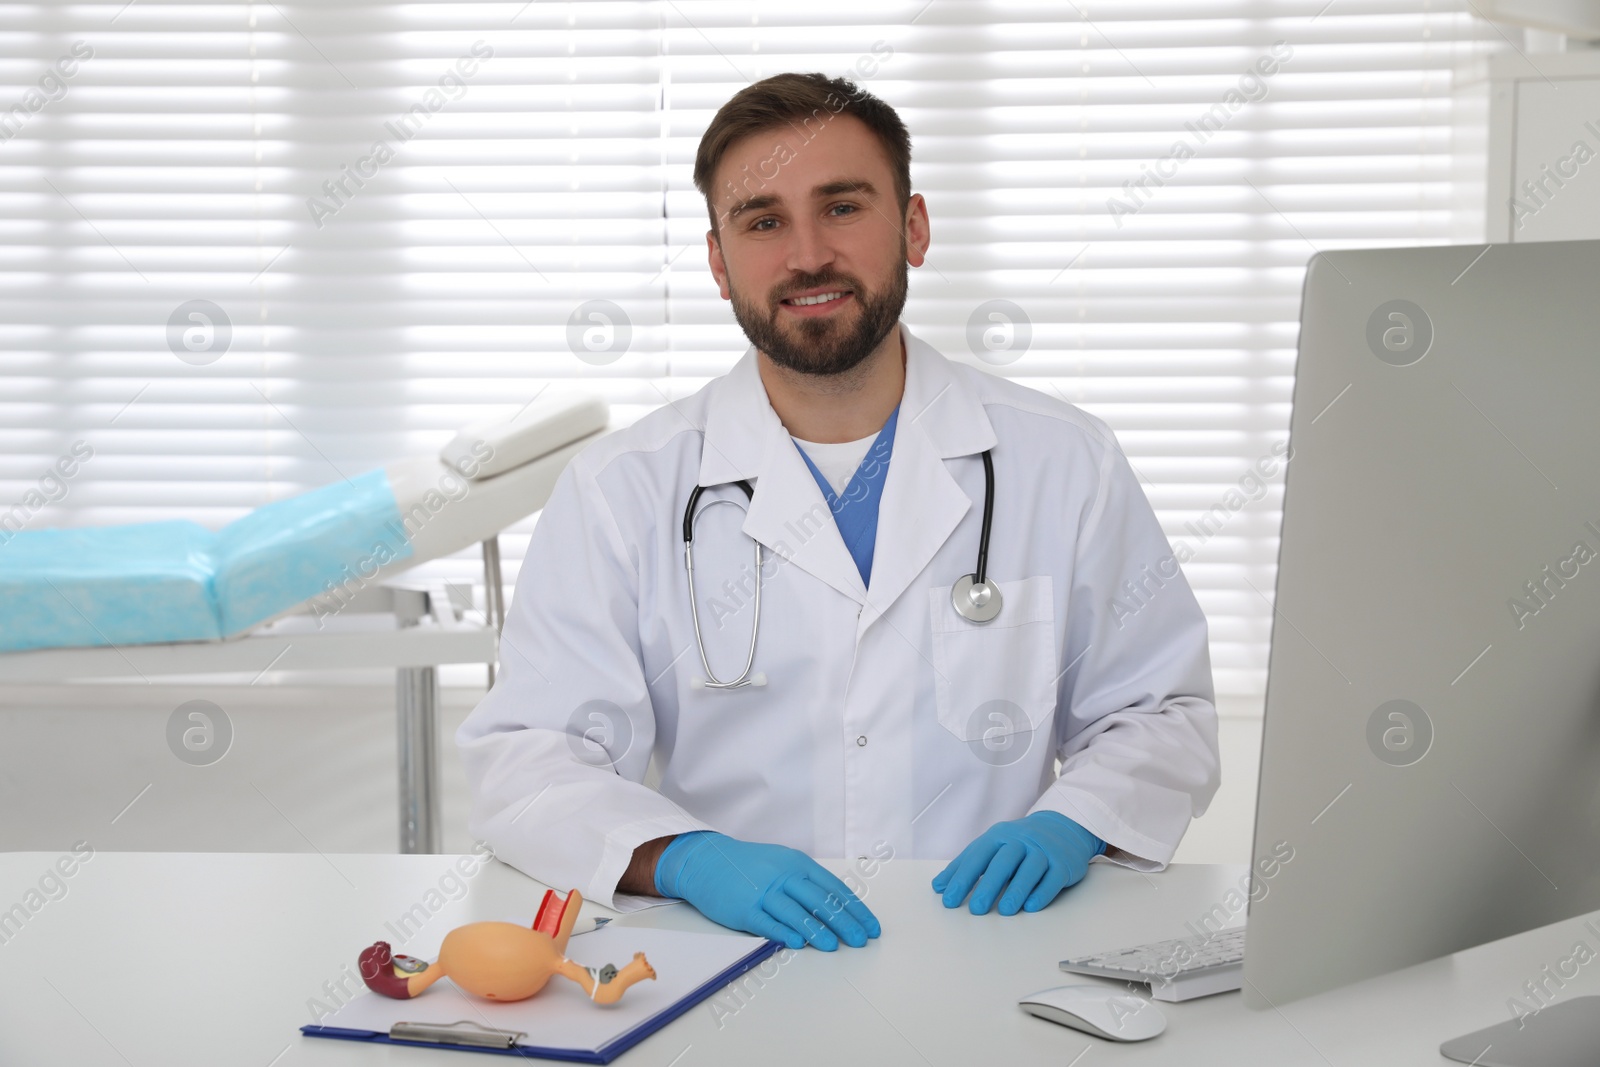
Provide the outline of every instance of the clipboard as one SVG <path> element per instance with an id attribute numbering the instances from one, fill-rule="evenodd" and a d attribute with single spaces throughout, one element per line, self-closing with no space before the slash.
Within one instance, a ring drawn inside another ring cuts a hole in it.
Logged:
<path id="1" fill-rule="evenodd" d="M 762 938 L 609 925 L 570 943 L 568 955 L 581 963 L 605 957 L 628 959 L 634 951 L 645 951 L 660 974 L 671 976 L 674 963 L 681 970 L 674 988 L 649 989 L 655 982 L 637 983 L 616 1006 L 594 1006 L 576 987 L 559 978 L 529 1000 L 503 1004 L 480 1001 L 458 990 L 446 979 L 415 1000 L 398 1002 L 367 991 L 330 1016 L 329 1025 L 311 1024 L 299 1028 L 308 1037 L 446 1049 L 604 1065 L 774 955 L 782 943 Z M 548 1020 L 558 1012 L 599 1038 L 583 1044 L 540 1042 L 547 1029 L 538 1025 L 537 1016 Z M 362 1026 L 334 1025 L 342 1014 L 365 1020 Z M 697 975 L 689 975 L 690 961 L 700 964 Z M 631 1011 L 627 1006 L 636 993 L 657 994 L 637 997 Z M 387 1029 L 372 1023 L 386 1020 Z"/>

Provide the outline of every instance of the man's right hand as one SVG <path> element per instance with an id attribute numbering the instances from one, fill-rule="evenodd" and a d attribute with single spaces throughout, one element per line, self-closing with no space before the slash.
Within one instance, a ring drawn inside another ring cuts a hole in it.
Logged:
<path id="1" fill-rule="evenodd" d="M 676 836 L 658 858 L 653 879 L 659 895 L 685 899 L 705 916 L 722 925 L 779 941 L 796 950 L 807 943 L 826 952 L 836 950 L 841 941 L 858 948 L 882 932 L 877 918 L 839 879 L 801 851 L 774 844 L 746 842 L 711 831 L 694 831 Z"/>

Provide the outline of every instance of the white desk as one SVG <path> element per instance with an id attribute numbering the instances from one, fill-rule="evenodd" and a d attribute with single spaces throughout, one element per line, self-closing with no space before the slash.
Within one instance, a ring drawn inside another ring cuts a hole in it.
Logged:
<path id="1" fill-rule="evenodd" d="M 1233 993 L 1162 1007 L 1170 1019 L 1167 1033 L 1145 1044 L 1113 1045 L 1026 1015 L 1015 1004 L 1018 995 L 1075 979 L 1056 970 L 1058 957 L 1181 934 L 1240 878 L 1243 867 L 1178 865 L 1151 877 L 1102 863 L 1044 912 L 1007 917 L 944 910 L 927 885 L 939 863 L 891 859 L 868 883 L 868 901 L 884 925 L 884 935 L 864 949 L 797 953 L 761 983 L 750 977 L 742 1005 L 726 992 L 675 1021 L 616 1061 L 621 1065 L 796 1064 L 1098 1064 L 1433 1064 L 1440 1040 L 1504 1020 L 1508 996 L 1572 949 L 1582 923 L 1571 921 L 1270 1011 L 1250 1012 Z M 436 888 L 456 858 L 439 855 L 97 853 L 67 880 L 68 894 L 45 905 L 0 947 L 0 1064 L 279 1066 L 306 1064 L 487 1065 L 474 1054 L 306 1038 L 299 1033 L 325 983 L 353 974 L 356 953 L 377 939 L 397 940 L 384 929 Z M 406 949 L 430 954 L 448 929 L 467 921 L 532 915 L 544 887 L 493 861 L 469 880 L 466 896 L 437 910 Z M 0 854 L 0 910 L 20 901 L 59 857 L 56 853 Z M 682 904 L 634 914 L 629 923 L 701 930 L 711 925 Z M 1600 992 L 1600 961 L 1569 982 L 1563 996 Z"/>

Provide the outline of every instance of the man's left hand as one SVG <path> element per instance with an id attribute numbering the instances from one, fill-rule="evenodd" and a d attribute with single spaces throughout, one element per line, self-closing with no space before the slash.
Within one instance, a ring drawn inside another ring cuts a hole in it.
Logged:
<path id="1" fill-rule="evenodd" d="M 972 914 L 986 914 L 999 898 L 999 913 L 1010 916 L 1020 910 L 1032 912 L 1047 906 L 1062 890 L 1084 878 L 1090 859 L 1105 851 L 1106 843 L 1068 817 L 1052 811 L 1037 811 L 1021 819 L 996 823 L 968 845 L 952 862 L 933 879 L 932 888 L 941 893 L 945 908 L 955 908 L 971 893 L 969 909 Z"/>

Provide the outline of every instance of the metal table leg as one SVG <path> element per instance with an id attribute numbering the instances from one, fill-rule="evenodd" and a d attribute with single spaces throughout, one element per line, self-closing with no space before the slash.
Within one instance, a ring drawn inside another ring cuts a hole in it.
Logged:
<path id="1" fill-rule="evenodd" d="M 485 580 L 485 613 L 488 624 L 493 627 L 497 635 L 503 631 L 505 616 L 498 537 L 494 536 L 482 542 L 482 552 Z M 487 665 L 487 679 L 490 689 L 494 685 L 496 674 L 496 664 L 492 662 Z"/>
<path id="2" fill-rule="evenodd" d="M 438 853 L 441 849 L 436 743 L 436 711 L 438 700 L 437 669 L 430 667 L 398 668 L 396 694 L 400 816 L 400 852 L 404 854 Z"/>
<path id="3" fill-rule="evenodd" d="M 396 690 L 400 844 L 401 854 L 434 853 L 441 852 L 437 751 L 437 710 L 439 691 L 436 667 L 430 666 L 397 668 Z M 395 590 L 394 614 L 402 627 L 415 626 L 428 611 L 428 595 L 423 591 Z"/>

